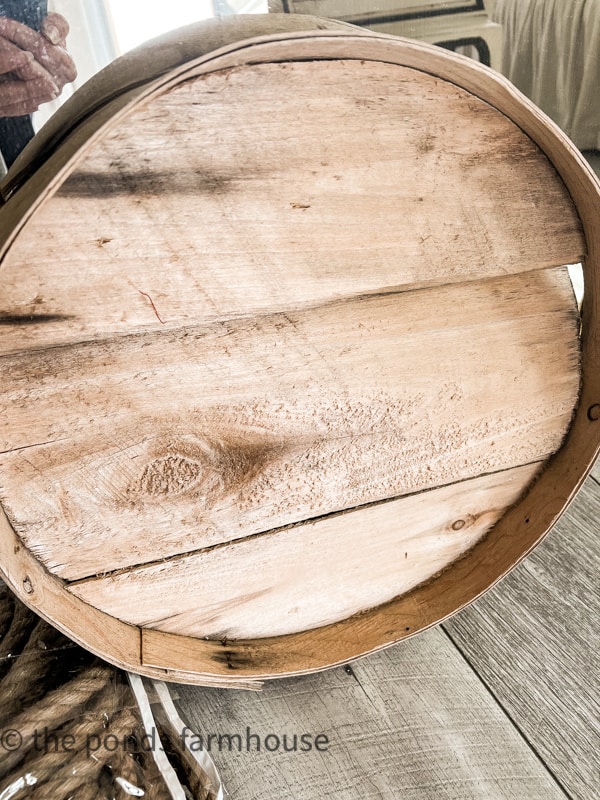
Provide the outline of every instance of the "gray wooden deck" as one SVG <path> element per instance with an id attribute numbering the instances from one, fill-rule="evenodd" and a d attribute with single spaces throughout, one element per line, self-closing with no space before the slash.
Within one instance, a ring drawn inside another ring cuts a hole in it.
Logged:
<path id="1" fill-rule="evenodd" d="M 262 693 L 177 686 L 179 712 L 199 735 L 241 734 L 243 752 L 212 740 L 212 755 L 232 800 L 400 799 L 405 800 L 551 800 L 562 798 L 589 800 L 600 797 L 600 595 L 600 466 L 595 469 L 566 514 L 535 552 L 484 597 L 443 625 L 386 651 L 322 674 L 267 684 Z M 329 743 L 324 752 L 264 752 L 264 737 L 296 734 L 327 735 Z M 261 736 L 261 752 L 256 752 L 256 739 L 250 739 L 250 752 L 246 752 L 246 734 Z"/>

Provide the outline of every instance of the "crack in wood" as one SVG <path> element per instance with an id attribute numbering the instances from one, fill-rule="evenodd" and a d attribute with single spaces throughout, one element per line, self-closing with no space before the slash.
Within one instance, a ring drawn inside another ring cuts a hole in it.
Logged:
<path id="1" fill-rule="evenodd" d="M 73 580 L 65 580 L 65 584 L 68 588 L 91 583 L 152 567 L 175 563 L 194 556 L 202 555 L 229 547 L 243 542 L 247 542 L 264 537 L 271 536 L 296 528 L 350 514 L 356 511 L 367 509 L 391 503 L 401 499 L 418 496 L 427 493 L 431 489 L 423 489 L 418 491 L 366 503 L 329 513 L 308 518 L 267 530 L 217 543 L 209 546 L 188 551 L 163 558 L 142 562 L 116 569 L 98 573 Z M 510 472 L 515 468 L 510 468 L 481 474 L 475 477 L 486 477 Z M 474 477 L 470 477 L 445 485 L 455 486 L 472 481 Z M 540 464 L 544 461 L 534 461 L 520 466 L 524 467 Z M 476 517 L 472 516 L 473 522 Z"/>
<path id="2" fill-rule="evenodd" d="M 23 446 L 8 449 L 0 452 L 0 456 L 23 451 L 31 449 L 61 442 L 68 441 L 68 436 L 63 438 L 55 439 Z"/>
<path id="3" fill-rule="evenodd" d="M 344 666 L 344 671 L 355 680 L 366 697 L 371 705 L 376 708 L 376 705 L 373 700 L 365 689 L 362 683 L 354 671 L 351 665 L 348 664 Z"/>
<path id="4" fill-rule="evenodd" d="M 158 315 L 158 319 L 165 328 L 159 330 L 149 325 L 132 326 L 129 330 L 121 332 L 115 331 L 101 337 L 51 343 L 38 347 L 30 347 L 12 350 L 0 354 L 0 362 L 20 355 L 47 354 L 92 348 L 128 347 L 143 339 L 145 345 L 151 345 L 165 336 L 184 338 L 190 336 L 198 338 L 211 335 L 220 329 L 224 331 L 223 335 L 228 336 L 252 324 L 260 325 L 266 322 L 281 320 L 286 324 L 294 324 L 289 318 L 320 311 L 341 308 L 352 303 L 366 303 L 380 299 L 425 292 L 433 288 L 441 288 L 438 279 L 417 281 L 413 280 L 411 284 L 390 286 L 371 291 L 363 291 L 315 303 L 311 302 L 298 303 L 291 307 L 285 306 L 267 311 L 256 310 L 250 313 L 234 313 L 208 320 L 203 324 L 181 321 L 169 324 Z M 10 315 L 2 317 L 0 311 L 0 325 L 49 323 L 62 321 L 67 322 L 77 318 L 73 315 L 62 314 L 44 315 Z M 498 276 L 466 276 L 452 281 L 452 287 L 493 284 L 499 280 Z M 552 261 L 523 271 L 535 273 L 548 269 L 559 269 L 566 268 L 565 264 Z M 572 320 L 579 320 L 577 307 L 565 310 Z M 129 282 L 134 289 L 150 300 L 148 295 Z M 533 309 L 529 317 L 537 317 Z"/>

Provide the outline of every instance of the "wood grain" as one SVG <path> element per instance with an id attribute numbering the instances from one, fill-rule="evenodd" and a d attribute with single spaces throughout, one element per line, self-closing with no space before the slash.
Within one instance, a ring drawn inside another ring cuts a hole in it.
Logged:
<path id="1" fill-rule="evenodd" d="M 382 607 L 333 625 L 298 634 L 243 643 L 193 642 L 201 656 L 219 655 L 211 676 L 270 675 L 313 670 L 345 660 L 360 652 L 378 649 L 434 623 L 482 593 L 539 541 L 572 497 L 597 452 L 600 393 L 600 374 L 597 369 L 599 296 L 597 263 L 600 244 L 597 222 L 600 197 L 597 184 L 579 154 L 545 118 L 500 77 L 466 61 L 420 44 L 383 36 L 309 32 L 268 37 L 261 41 L 229 45 L 215 56 L 202 56 L 197 62 L 180 68 L 139 92 L 133 89 L 130 100 L 132 107 L 142 99 L 206 72 L 243 67 L 251 63 L 298 60 L 344 59 L 386 61 L 427 73 L 443 81 L 458 84 L 508 117 L 545 152 L 565 184 L 582 220 L 588 256 L 584 265 L 586 287 L 583 314 L 582 392 L 580 401 L 563 447 L 525 496 L 463 559 L 428 583 Z M 114 110 L 115 118 L 128 112 L 124 95 L 98 113 L 90 113 L 29 181 L 30 199 L 18 190 L 3 209 L 4 244 L 7 248 L 43 205 L 78 159 L 77 152 L 90 138 L 101 137 L 99 131 Z M 72 606 L 85 611 L 86 605 L 70 597 L 73 604 L 63 603 L 61 619 L 68 620 Z M 168 634 L 154 634 L 169 639 L 179 653 L 186 647 L 186 639 Z M 42 584 L 60 596 L 60 582 L 43 573 Z M 232 653 L 246 660 L 231 667 Z M 152 667 L 140 666 L 147 674 L 156 674 Z M 14 563 L 8 550 L 4 557 Z"/>
<path id="2" fill-rule="evenodd" d="M 577 326 L 573 294 L 565 269 L 347 301 L 290 313 L 223 321 L 212 325 L 18 353 L 0 358 L 7 379 L 0 389 L 0 499 L 20 538 L 51 571 L 69 580 L 165 558 L 348 509 L 544 459 L 559 447 L 572 415 L 579 384 Z"/>
<path id="3" fill-rule="evenodd" d="M 225 738 L 219 753 L 217 739 L 211 739 L 211 755 L 233 800 L 269 800 L 273 797 L 309 800 L 359 797 L 371 800 L 533 800 L 562 800 L 565 796 L 440 629 L 434 630 L 390 650 L 354 663 L 348 673 L 341 668 L 313 676 L 277 681 L 267 685 L 259 696 L 235 691 L 215 691 L 192 687 L 179 687 L 178 707 L 194 733 L 202 736 L 240 734 L 243 740 L 243 752 L 229 748 Z M 293 733 L 328 736 L 326 752 L 265 752 L 264 740 L 267 735 L 288 736 L 288 743 L 293 743 Z M 256 752 L 254 739 L 250 739 L 250 752 L 246 751 L 247 730 L 261 739 L 261 752 Z"/>
<path id="4" fill-rule="evenodd" d="M 342 60 L 260 65 L 197 77 L 137 105 L 86 148 L 56 194 L 37 211 L 3 259 L 0 319 L 5 329 L 0 352 L 55 343 L 86 340 L 142 326 L 150 328 L 251 313 L 271 313 L 368 293 L 481 278 L 577 262 L 586 252 L 579 221 L 563 184 L 536 145 L 505 117 L 467 91 L 417 71 L 387 64 Z"/>
<path id="5" fill-rule="evenodd" d="M 392 600 L 448 566 L 476 543 L 499 518 L 506 507 L 515 503 L 541 467 L 532 465 L 438 489 L 233 544 L 201 551 L 190 556 L 70 585 L 68 589 L 87 603 L 129 623 L 196 638 L 245 639 L 278 636 L 329 624 Z"/>
<path id="6" fill-rule="evenodd" d="M 216 675 L 192 673 L 170 669 L 147 669 L 141 662 L 141 631 L 84 603 L 65 591 L 61 581 L 48 579 L 48 573 L 39 562 L 21 543 L 14 533 L 3 511 L 0 508 L 0 577 L 23 602 L 40 616 L 80 645 L 102 657 L 109 653 L 111 662 L 120 666 L 127 665 L 136 672 L 147 674 L 155 678 L 192 684 L 199 683 L 204 686 L 224 686 L 256 691 L 261 688 L 261 683 L 253 680 L 224 678 Z"/>
<path id="7" fill-rule="evenodd" d="M 105 123 L 113 114 L 104 115 L 105 109 L 119 107 L 144 93 L 148 84 L 182 66 L 200 58 L 211 59 L 216 52 L 232 46 L 235 50 L 240 42 L 247 39 L 306 31 L 343 30 L 369 36 L 369 31 L 340 21 L 307 15 L 271 14 L 267 15 L 250 15 L 218 17 L 189 25 L 163 34 L 117 58 L 79 87 L 75 95 L 62 104 L 22 152 L 0 183 L 0 204 L 12 196 L 32 177 L 41 173 L 49 159 L 59 154 L 62 146 L 93 118 L 97 129 L 99 115 Z"/>
<path id="8" fill-rule="evenodd" d="M 590 477 L 573 504 L 541 546 L 501 584 L 478 602 L 446 624 L 446 629 L 514 722 L 562 785 L 570 797 L 585 800 L 593 796 L 600 779 L 598 756 L 600 748 L 600 660 L 598 649 L 600 606 L 600 581 L 598 569 L 598 521 L 600 517 L 600 486 Z"/>
<path id="9" fill-rule="evenodd" d="M 87 642 L 89 636 L 88 649 L 98 654 L 110 651 L 115 661 L 139 666 L 141 658 L 141 638 L 139 629 L 125 624 L 93 608 L 84 606 L 66 593 L 59 581 L 48 581 L 48 573 L 39 562 L 21 543 L 14 533 L 3 511 L 0 508 L 0 578 L 30 607 L 38 609 L 41 616 L 63 632 L 79 643 Z"/>

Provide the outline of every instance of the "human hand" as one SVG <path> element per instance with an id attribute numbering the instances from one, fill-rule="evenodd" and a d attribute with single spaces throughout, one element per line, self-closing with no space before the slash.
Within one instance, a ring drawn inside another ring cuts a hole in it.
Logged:
<path id="1" fill-rule="evenodd" d="M 65 84 L 75 79 L 77 73 L 74 62 L 65 49 L 68 24 L 62 15 L 51 13 L 44 20 L 40 33 L 12 19 L 0 16 L 0 116 L 17 116 L 33 113 L 41 104 L 57 97 Z"/>

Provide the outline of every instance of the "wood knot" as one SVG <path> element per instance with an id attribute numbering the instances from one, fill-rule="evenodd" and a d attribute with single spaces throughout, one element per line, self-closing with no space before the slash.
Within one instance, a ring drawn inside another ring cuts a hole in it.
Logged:
<path id="1" fill-rule="evenodd" d="M 144 467 L 139 483 L 139 488 L 143 493 L 155 497 L 180 494 L 193 488 L 201 482 L 206 473 L 205 465 L 178 454 L 170 454 L 164 457 L 155 459 Z"/>
<path id="2" fill-rule="evenodd" d="M 471 527 L 476 524 L 482 515 L 481 513 L 469 513 L 457 519 L 453 522 L 449 526 L 451 530 L 455 532 L 459 532 Z"/>
<path id="3" fill-rule="evenodd" d="M 231 438 L 218 439 L 205 437 L 186 436 L 158 444 L 154 449 L 155 457 L 146 463 L 137 479 L 130 486 L 128 492 L 130 497 L 149 500 L 160 500 L 185 494 L 202 498 L 208 505 L 212 505 L 220 499 L 240 491 L 278 452 L 278 448 L 264 442 L 254 442 Z"/>

